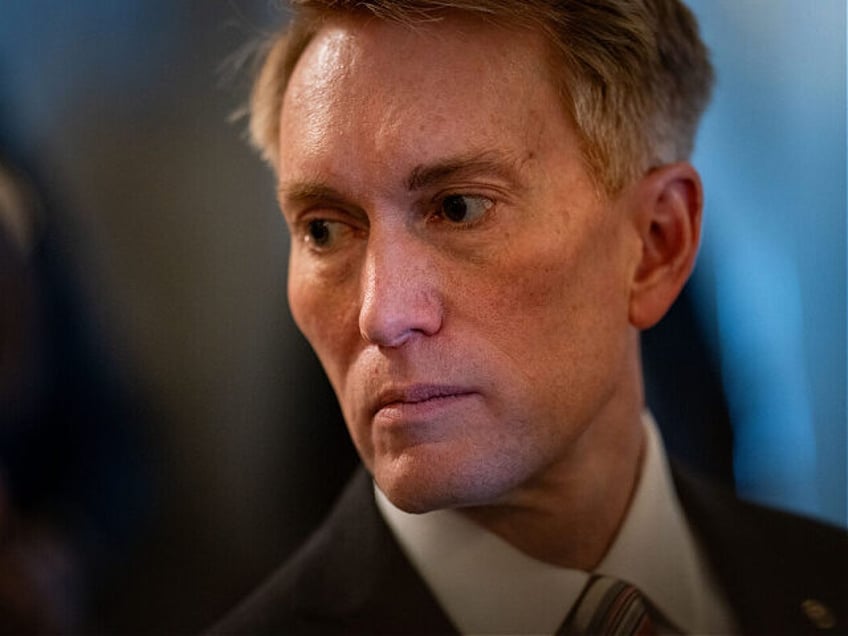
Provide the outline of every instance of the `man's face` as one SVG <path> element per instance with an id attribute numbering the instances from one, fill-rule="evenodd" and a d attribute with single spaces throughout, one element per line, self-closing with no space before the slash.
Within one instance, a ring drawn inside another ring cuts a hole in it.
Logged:
<path id="1" fill-rule="evenodd" d="M 546 72 L 544 47 L 537 37 L 453 16 L 414 29 L 378 21 L 336 20 L 323 27 L 301 57 L 289 84 L 281 113 L 280 200 L 292 236 L 288 296 L 296 322 L 317 353 L 336 392 L 355 445 L 382 490 L 399 506 L 412 511 L 510 501 L 589 451 L 586 432 L 623 413 L 623 404 L 633 398 L 630 382 L 635 336 L 627 321 L 629 283 L 640 249 L 621 209 L 598 194 L 582 164 L 577 135 Z"/>

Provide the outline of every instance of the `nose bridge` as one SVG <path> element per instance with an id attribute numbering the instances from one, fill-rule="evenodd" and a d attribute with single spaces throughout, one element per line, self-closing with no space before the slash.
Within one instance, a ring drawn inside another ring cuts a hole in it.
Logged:
<path id="1" fill-rule="evenodd" d="M 365 266 L 362 273 L 362 286 L 359 322 L 360 332 L 365 340 L 381 346 L 399 347 L 416 335 L 432 335 L 440 329 L 442 320 L 442 309 L 436 274 L 433 268 L 425 245 L 406 229 L 398 228 L 384 230 L 373 227 L 368 240 Z"/>

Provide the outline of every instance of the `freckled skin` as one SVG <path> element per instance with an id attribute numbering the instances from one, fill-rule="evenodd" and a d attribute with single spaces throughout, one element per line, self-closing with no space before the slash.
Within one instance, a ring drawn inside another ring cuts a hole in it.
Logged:
<path id="1" fill-rule="evenodd" d="M 641 401 L 636 330 L 628 323 L 629 286 L 642 249 L 625 207 L 598 194 L 582 163 L 576 134 L 546 74 L 542 44 L 534 36 L 450 17 L 439 23 L 415 28 L 350 18 L 328 22 L 305 51 L 287 89 L 281 115 L 280 184 L 284 194 L 291 183 L 320 182 L 341 195 L 342 201 L 281 202 L 292 233 L 288 295 L 295 320 L 319 356 L 335 390 L 356 447 L 381 488 L 397 506 L 416 512 L 459 506 L 490 521 L 495 510 L 544 508 L 554 492 L 561 506 L 589 497 L 602 497 L 620 512 L 629 493 L 608 492 L 609 463 L 632 478 L 642 438 L 638 423 Z M 402 426 L 385 426 L 371 408 L 375 393 L 389 383 L 437 383 L 466 387 L 474 394 L 428 419 Z M 407 180 L 416 167 L 476 153 L 496 157 L 513 171 L 514 180 L 492 173 L 446 178 L 419 191 L 409 191 Z M 481 223 L 460 228 L 431 217 L 427 206 L 444 191 L 484 196 L 495 202 Z M 304 217 L 331 219 L 338 238 L 332 249 L 317 253 L 302 231 Z"/>

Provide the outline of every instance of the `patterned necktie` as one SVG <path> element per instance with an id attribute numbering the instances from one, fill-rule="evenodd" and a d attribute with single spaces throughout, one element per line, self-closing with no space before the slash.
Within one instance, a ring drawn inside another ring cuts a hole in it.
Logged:
<path id="1" fill-rule="evenodd" d="M 589 635 L 596 636 L 653 636 L 657 632 L 650 617 L 646 602 L 640 593 L 632 586 L 621 581 L 593 574 L 573 609 L 557 632 L 557 636 L 580 636 Z"/>

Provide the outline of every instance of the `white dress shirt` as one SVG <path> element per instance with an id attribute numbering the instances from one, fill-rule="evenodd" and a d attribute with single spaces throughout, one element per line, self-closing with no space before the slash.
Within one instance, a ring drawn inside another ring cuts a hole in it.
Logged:
<path id="1" fill-rule="evenodd" d="M 454 510 L 441 510 L 415 516 L 399 510 L 375 487 L 378 507 L 403 550 L 461 634 L 554 634 L 576 601 L 589 577 L 587 572 L 553 566 L 530 557 Z M 631 505 L 615 540 L 595 571 L 634 584 L 661 613 L 669 625 L 659 624 L 660 631 L 672 630 L 695 634 L 728 634 L 736 632 L 731 612 L 681 510 L 672 483 L 666 456 L 652 417 L 646 412 L 642 419 L 647 434 L 643 468 Z"/>

